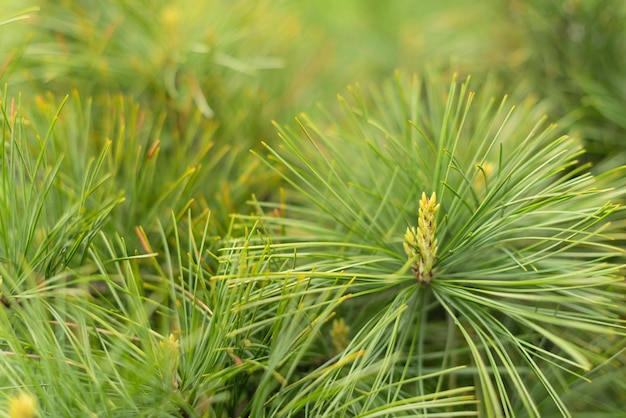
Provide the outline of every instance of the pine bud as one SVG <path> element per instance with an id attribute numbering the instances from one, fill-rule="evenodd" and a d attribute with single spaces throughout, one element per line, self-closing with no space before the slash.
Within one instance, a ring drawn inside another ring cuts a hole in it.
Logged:
<path id="1" fill-rule="evenodd" d="M 340 353 L 348 346 L 349 342 L 348 335 L 350 330 L 350 326 L 346 325 L 344 318 L 340 318 L 333 321 L 332 328 L 330 332 L 331 340 L 336 354 Z"/>
<path id="2" fill-rule="evenodd" d="M 9 403 L 8 414 L 10 418 L 33 418 L 37 416 L 37 402 L 35 398 L 30 394 L 26 392 L 20 392 L 18 395 L 9 399 Z"/>
<path id="3" fill-rule="evenodd" d="M 412 227 L 408 227 L 405 235 L 404 249 L 410 260 L 415 260 L 412 269 L 418 282 L 425 284 L 429 284 L 432 279 L 432 270 L 437 254 L 437 239 L 435 238 L 436 230 L 436 215 L 440 207 L 436 201 L 436 193 L 433 192 L 432 196 L 428 199 L 423 192 L 420 202 L 418 217 L 418 228 Z"/>

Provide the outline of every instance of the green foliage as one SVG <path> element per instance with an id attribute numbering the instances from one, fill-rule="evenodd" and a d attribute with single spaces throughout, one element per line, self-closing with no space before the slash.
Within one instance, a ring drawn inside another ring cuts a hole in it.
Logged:
<path id="1" fill-rule="evenodd" d="M 22 283 L 35 272 L 49 278 L 72 264 L 74 260 L 86 252 L 90 243 L 99 232 L 116 205 L 121 201 L 119 196 L 103 194 L 109 175 L 101 171 L 107 148 L 97 157 L 86 159 L 81 177 L 68 177 L 63 175 L 63 154 L 49 151 L 54 123 L 48 127 L 47 132 L 40 133 L 29 126 L 29 115 L 24 113 L 19 101 L 5 94 L 2 106 L 2 147 L 1 151 L 2 183 L 0 222 L 0 241 L 2 268 L 6 273 L 5 280 L 11 290 L 22 287 Z M 53 116 L 53 122 L 58 116 L 60 109 Z"/>
<path id="2" fill-rule="evenodd" d="M 286 207 L 289 218 L 263 217 L 270 230 L 287 229 L 281 241 L 298 240 L 294 262 L 298 271 L 328 272 L 352 280 L 353 297 L 363 298 L 360 310 L 345 309 L 346 323 L 360 330 L 348 348 L 366 352 L 349 371 L 366 369 L 375 361 L 384 365 L 369 382 L 341 383 L 342 390 L 325 407 L 356 404 L 362 413 L 381 404 L 358 393 L 380 394 L 389 382 L 393 382 L 393 397 L 415 414 L 426 413 L 423 406 L 411 405 L 410 393 L 439 398 L 439 391 L 457 390 L 473 384 L 481 416 L 540 416 L 546 395 L 563 415 L 569 415 L 567 406 L 559 397 L 571 383 L 615 353 L 598 353 L 593 335 L 623 333 L 620 264 L 613 261 L 623 253 L 614 243 L 608 217 L 620 210 L 614 202 L 624 192 L 607 189 L 575 162 L 582 148 L 537 117 L 538 106 L 533 102 L 514 110 L 492 97 L 488 89 L 475 95 L 466 84 L 453 84 L 447 94 L 436 79 L 406 81 L 401 76 L 383 89 L 364 94 L 354 88 L 352 100 L 344 100 L 344 117 L 318 124 L 303 115 L 299 122 L 301 133 L 281 129 L 281 148 L 269 148 L 268 166 L 285 165 L 287 181 L 306 202 Z M 407 225 L 416 225 L 417 202 L 422 192 L 435 191 L 441 206 L 437 232 L 440 255 L 434 264 L 431 285 L 417 284 L 401 242 Z M 415 378 L 433 369 L 455 368 L 449 377 L 418 383 Z M 438 411 L 468 411 L 467 405 Z M 311 231 L 300 239 L 291 235 Z"/>
<path id="3" fill-rule="evenodd" d="M 164 116 L 143 108 L 135 101 L 120 95 L 114 97 L 106 96 L 94 103 L 91 99 L 83 101 L 76 91 L 66 105 L 64 111 L 52 132 L 54 147 L 71 149 L 75 151 L 68 159 L 71 166 L 67 175 L 73 178 L 81 178 L 85 176 L 87 168 L 84 155 L 106 152 L 102 159 L 103 170 L 110 174 L 111 180 L 107 192 L 112 194 L 123 193 L 124 201 L 115 208 L 110 218 L 111 229 L 130 239 L 128 243 L 130 252 L 142 248 L 135 228 L 145 228 L 151 237 L 159 234 L 158 221 L 162 224 L 169 236 L 172 232 L 170 212 L 176 213 L 178 220 L 201 195 L 198 189 L 207 188 L 206 196 L 216 189 L 208 186 L 207 176 L 220 162 L 226 150 L 215 150 L 215 143 L 212 138 L 215 128 L 198 114 L 190 123 L 183 135 L 172 135 L 171 131 L 164 129 Z M 40 111 L 38 123 L 45 124 L 54 101 L 53 97 L 38 98 L 37 103 Z M 206 208 L 206 201 L 201 201 L 194 206 L 201 212 Z"/>
<path id="4" fill-rule="evenodd" d="M 623 7 L 619 1 L 490 2 L 411 3 L 267 1 L 93 1 L 7 0 L 0 21 L 0 80 L 7 84 L 0 97 L 0 397 L 0 416 L 292 417 L 619 416 L 626 382 L 624 287 L 624 209 L 622 62 Z M 358 80 L 336 104 L 324 99 Z M 286 122 L 301 109 L 295 125 Z"/>
<path id="5" fill-rule="evenodd" d="M 576 128 L 582 131 L 589 151 L 596 161 L 607 154 L 624 151 L 626 122 L 623 105 L 626 94 L 621 75 L 626 67 L 625 46 L 622 40 L 626 32 L 626 6 L 620 0 L 598 1 L 559 0 L 551 2 L 535 1 L 525 2 L 509 1 L 508 13 L 503 16 L 516 30 L 519 41 L 517 54 L 523 57 L 517 64 L 520 72 L 541 93 L 554 102 L 558 111 L 577 120 Z"/>

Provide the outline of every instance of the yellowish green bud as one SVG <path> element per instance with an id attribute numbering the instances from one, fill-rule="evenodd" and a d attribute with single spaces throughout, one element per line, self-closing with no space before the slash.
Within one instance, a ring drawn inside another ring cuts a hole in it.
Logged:
<path id="1" fill-rule="evenodd" d="M 168 338 L 161 341 L 159 344 L 161 350 L 161 354 L 160 358 L 162 370 L 162 374 L 169 376 L 174 387 L 178 387 L 177 375 L 180 353 L 180 344 L 178 339 L 171 333 Z"/>
<path id="2" fill-rule="evenodd" d="M 423 192 L 420 202 L 418 214 L 418 227 L 408 227 L 404 237 L 404 249 L 409 259 L 414 261 L 412 269 L 418 282 L 425 284 L 429 284 L 432 279 L 432 269 L 437 256 L 438 242 L 436 238 L 436 215 L 440 207 L 436 200 L 436 193 L 433 192 L 429 199 Z"/>
<path id="3" fill-rule="evenodd" d="M 30 394 L 26 392 L 20 392 L 17 396 L 10 398 L 9 401 L 8 416 L 11 418 L 35 418 L 37 415 L 37 402 L 35 397 Z"/>
<path id="4" fill-rule="evenodd" d="M 340 353 L 348 346 L 349 342 L 348 336 L 350 329 L 346 324 L 344 318 L 335 319 L 332 324 L 332 328 L 330 332 L 331 339 L 335 353 Z"/>

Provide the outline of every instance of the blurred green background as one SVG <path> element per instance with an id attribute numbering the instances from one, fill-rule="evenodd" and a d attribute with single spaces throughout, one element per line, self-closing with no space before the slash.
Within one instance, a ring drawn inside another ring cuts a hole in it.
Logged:
<path id="1" fill-rule="evenodd" d="M 211 208 L 218 219 L 215 234 L 227 231 L 230 213 L 245 212 L 251 193 L 262 199 L 276 197 L 277 179 L 247 152 L 277 139 L 272 121 L 283 124 L 323 103 L 328 112 L 336 111 L 334 96 L 351 84 L 375 85 L 390 77 L 397 68 L 409 73 L 426 71 L 449 80 L 452 73 L 493 82 L 503 94 L 544 99 L 552 121 L 564 120 L 571 134 L 584 138 L 588 159 L 604 169 L 623 164 L 626 90 L 622 75 L 626 69 L 625 2 L 617 0 L 553 0 L 549 1 L 483 0 L 470 3 L 456 0 L 435 2 L 400 0 L 385 2 L 373 0 L 268 1 L 189 0 L 31 1 L 3 0 L 3 10 L 6 22 L 17 13 L 21 19 L 0 27 L 0 81 L 8 85 L 9 95 L 21 92 L 28 109 L 56 108 L 66 95 L 70 95 L 62 124 L 67 134 L 58 140 L 72 144 L 77 154 L 71 158 L 75 176 L 81 169 L 80 158 L 98 154 L 108 138 L 116 151 L 107 168 L 114 171 L 117 185 L 128 197 L 112 224 L 125 235 L 140 223 L 149 231 L 157 219 L 166 225 L 171 221 L 162 213 L 183 213 L 192 206 L 198 214 Z M 159 156 L 129 172 L 128 163 L 147 154 Z"/>

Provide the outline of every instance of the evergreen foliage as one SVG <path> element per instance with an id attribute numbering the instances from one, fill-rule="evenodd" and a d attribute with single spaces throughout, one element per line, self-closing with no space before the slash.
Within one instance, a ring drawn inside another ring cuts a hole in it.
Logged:
<path id="1" fill-rule="evenodd" d="M 613 417 L 622 413 L 626 378 L 624 157 L 623 38 L 626 14 L 620 1 L 478 2 L 471 7 L 456 0 L 429 6 L 402 0 L 394 3 L 271 1 L 6 1 L 0 19 L 0 124 L 0 416 L 12 418 L 51 417 L 401 417 Z"/>

